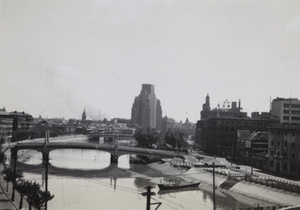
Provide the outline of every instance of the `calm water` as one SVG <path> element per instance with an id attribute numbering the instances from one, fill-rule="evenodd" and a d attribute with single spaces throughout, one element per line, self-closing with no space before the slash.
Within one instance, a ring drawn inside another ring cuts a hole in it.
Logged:
<path id="1" fill-rule="evenodd" d="M 55 195 L 54 199 L 48 202 L 48 210 L 73 209 L 129 209 L 133 210 L 137 209 L 146 209 L 146 198 L 140 194 L 146 191 L 145 187 L 149 185 L 155 187 L 151 190 L 157 194 L 151 197 L 152 203 L 159 202 L 163 202 L 159 209 L 175 209 L 182 210 L 213 209 L 212 193 L 201 189 L 201 186 L 195 190 L 180 192 L 172 192 L 164 194 L 159 191 L 157 185 L 164 176 L 159 172 L 155 172 L 146 165 L 134 164 L 130 164 L 130 160 L 129 155 L 120 156 L 118 164 L 110 164 L 110 154 L 105 152 L 90 150 L 69 149 L 65 150 L 55 150 L 50 153 L 50 163 L 48 181 L 48 190 Z M 25 179 L 40 182 L 44 187 L 44 175 L 45 169 L 42 163 L 42 154 L 34 151 L 19 151 L 19 160 L 17 167 L 23 171 L 25 175 Z M 253 207 L 242 203 L 229 195 L 224 197 L 216 197 L 217 201 L 217 209 L 227 209 Z M 155 209 L 156 205 L 152 205 L 150 209 Z"/>

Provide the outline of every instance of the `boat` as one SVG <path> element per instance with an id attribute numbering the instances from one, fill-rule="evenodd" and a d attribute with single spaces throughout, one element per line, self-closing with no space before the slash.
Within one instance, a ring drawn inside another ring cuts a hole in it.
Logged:
<path id="1" fill-rule="evenodd" d="M 190 187 L 178 189 L 174 189 L 162 190 L 161 189 L 156 193 L 159 195 L 161 195 L 173 193 L 178 193 L 190 191 L 197 191 L 201 189 L 197 186 L 198 187 Z"/>
<path id="2" fill-rule="evenodd" d="M 161 190 L 165 190 L 180 189 L 188 188 L 197 187 L 199 186 L 200 182 L 195 182 L 197 183 L 193 183 L 177 184 L 158 184 L 159 189 Z"/>

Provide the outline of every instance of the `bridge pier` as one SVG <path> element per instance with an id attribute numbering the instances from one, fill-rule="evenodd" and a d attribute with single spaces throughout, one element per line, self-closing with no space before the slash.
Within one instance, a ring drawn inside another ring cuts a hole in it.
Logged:
<path id="1" fill-rule="evenodd" d="M 111 160 L 110 162 L 113 163 L 118 163 L 118 156 L 116 156 L 112 154 L 111 155 L 110 161 Z"/>
<path id="2" fill-rule="evenodd" d="M 42 155 L 42 165 L 46 165 L 46 164 L 49 159 L 49 152 L 43 152 Z"/>

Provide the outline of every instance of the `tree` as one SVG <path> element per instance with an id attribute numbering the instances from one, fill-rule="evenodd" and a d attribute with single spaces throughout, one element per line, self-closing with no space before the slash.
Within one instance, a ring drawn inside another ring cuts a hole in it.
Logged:
<path id="1" fill-rule="evenodd" d="M 22 179 L 21 178 L 20 183 L 19 181 L 16 185 L 16 189 L 19 193 L 21 197 L 20 200 L 19 209 L 22 209 L 23 204 L 23 200 L 24 196 L 27 192 L 28 191 L 28 187 L 26 185 L 26 181 Z"/>
<path id="2" fill-rule="evenodd" d="M 13 170 L 11 169 L 12 168 L 5 165 L 3 171 L 2 169 L 2 174 L 4 179 L 7 183 L 7 190 L 5 191 L 9 192 L 8 191 L 9 182 L 12 182 L 13 178 Z"/>
<path id="3" fill-rule="evenodd" d="M 173 149 L 178 149 L 179 151 L 185 149 L 188 145 L 188 144 L 184 139 L 184 133 L 177 130 L 173 131 L 169 129 L 166 134 L 165 137 L 165 141 L 166 143 L 171 145 Z"/>
<path id="4" fill-rule="evenodd" d="M 138 143 L 138 146 L 141 147 L 151 148 L 153 144 L 155 144 L 159 141 L 160 137 L 160 133 L 159 133 L 153 128 L 138 128 L 135 132 L 134 137 Z"/>
<path id="5" fill-rule="evenodd" d="M 29 181 L 25 181 L 24 184 L 24 189 L 26 189 L 24 192 L 24 197 L 27 201 L 29 205 L 29 209 L 31 209 L 33 207 L 39 210 L 45 205 L 46 201 L 46 200 L 48 201 L 54 198 L 54 195 L 51 195 L 49 191 L 47 192 L 47 199 L 46 196 L 45 197 L 46 192 L 42 191 L 41 188 L 40 184 L 35 182 Z"/>
<path id="6" fill-rule="evenodd" d="M 6 157 L 4 152 L 1 151 L 0 154 L 0 164 L 4 163 L 6 161 Z"/>

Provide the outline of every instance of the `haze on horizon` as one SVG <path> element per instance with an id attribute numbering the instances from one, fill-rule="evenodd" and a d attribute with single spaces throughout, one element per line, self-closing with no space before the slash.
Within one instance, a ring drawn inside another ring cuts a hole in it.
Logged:
<path id="1" fill-rule="evenodd" d="M 34 116 L 76 118 L 80 118 L 84 108 L 89 119 L 98 119 L 119 117 L 130 119 L 132 104 L 135 98 L 140 92 L 143 83 L 154 84 L 156 96 L 161 102 L 163 114 L 178 121 L 188 118 L 192 123 L 200 119 L 200 114 L 206 95 L 210 95 L 212 109 L 226 100 L 235 101 L 241 99 L 243 110 L 249 114 L 254 111 L 269 111 L 270 97 L 300 98 L 300 0 L 244 0 L 207 0 L 191 1 L 169 0 L 132 0 L 128 1 L 90 0 L 26 0 L 0 0 L 0 107 L 6 107 L 7 111 L 24 111 Z"/>

